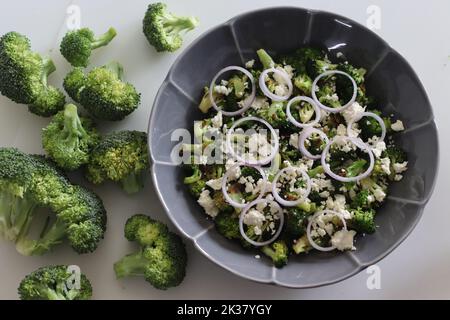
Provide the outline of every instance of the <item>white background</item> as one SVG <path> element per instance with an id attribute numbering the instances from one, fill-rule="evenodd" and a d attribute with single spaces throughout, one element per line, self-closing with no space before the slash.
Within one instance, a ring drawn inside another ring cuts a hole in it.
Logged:
<path id="1" fill-rule="evenodd" d="M 28 273 L 44 264 L 78 264 L 91 280 L 94 287 L 94 299 L 105 299 L 321 299 L 342 298 L 347 299 L 450 298 L 450 214 L 449 205 L 450 149 L 446 145 L 449 136 L 450 46 L 450 2 L 439 0 L 417 1 L 371 1 L 361 0 L 321 1 L 229 0 L 225 1 L 189 0 L 165 1 L 174 13 L 197 15 L 202 24 L 185 38 L 185 45 L 210 28 L 240 13 L 258 8 L 279 5 L 292 5 L 335 12 L 365 24 L 368 17 L 366 10 L 369 5 L 378 5 L 381 10 L 381 30 L 376 31 L 410 62 L 424 84 L 433 106 L 441 140 L 441 168 L 434 195 L 425 210 L 422 220 L 408 239 L 390 255 L 378 264 L 381 269 L 381 290 L 367 290 L 366 283 L 368 275 L 365 271 L 341 283 L 327 287 L 304 290 L 288 289 L 254 283 L 240 278 L 220 268 L 201 255 L 188 243 L 189 262 L 186 279 L 179 287 L 165 291 L 158 291 L 141 279 L 115 280 L 112 264 L 135 247 L 123 238 L 123 224 L 129 216 L 135 213 L 146 213 L 164 221 L 169 222 L 159 203 L 149 179 L 143 192 L 136 196 L 127 197 L 113 184 L 95 188 L 103 198 L 108 211 L 108 232 L 95 253 L 79 256 L 66 245 L 59 246 L 53 253 L 40 257 L 21 257 L 10 242 L 0 242 L 0 299 L 16 299 L 18 282 Z M 56 0 L 26 1 L 22 0 L 8 1 L 4 0 L 0 16 L 0 35 L 13 30 L 29 35 L 35 50 L 48 54 L 55 60 L 58 70 L 50 79 L 51 84 L 59 85 L 70 67 L 59 55 L 59 41 L 66 29 L 66 10 L 69 4 L 77 4 L 81 9 L 81 23 L 99 33 L 114 25 L 119 35 L 107 48 L 97 50 L 92 60 L 92 65 L 101 65 L 115 58 L 124 65 L 127 80 L 133 83 L 142 94 L 142 104 L 138 110 L 122 122 L 100 125 L 103 132 L 125 128 L 145 131 L 154 96 L 177 54 L 157 54 L 148 45 L 141 31 L 141 23 L 148 1 L 70 1 Z M 0 97 L 0 145 L 17 147 L 27 152 L 41 153 L 40 131 L 49 121 L 28 113 L 27 108 Z"/>

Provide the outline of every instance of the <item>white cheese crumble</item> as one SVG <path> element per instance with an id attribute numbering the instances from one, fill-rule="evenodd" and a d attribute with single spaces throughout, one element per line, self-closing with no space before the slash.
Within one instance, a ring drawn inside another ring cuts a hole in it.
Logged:
<path id="1" fill-rule="evenodd" d="M 297 133 L 293 133 L 295 134 L 291 134 L 289 140 L 289 145 L 294 146 L 292 147 L 298 148 L 299 142 L 299 134 Z"/>
<path id="2" fill-rule="evenodd" d="M 382 152 L 386 150 L 386 145 L 384 141 L 379 141 L 379 138 L 376 136 L 373 137 L 368 139 L 368 143 L 372 150 L 376 158 L 380 158 L 382 154 Z"/>
<path id="3" fill-rule="evenodd" d="M 339 124 L 339 126 L 337 128 L 337 135 L 342 136 L 346 136 L 347 134 L 347 129 L 343 124 Z"/>
<path id="4" fill-rule="evenodd" d="M 214 116 L 211 120 L 211 122 L 214 128 L 221 128 L 223 124 L 223 121 L 222 112 L 219 111 L 216 116 Z"/>
<path id="5" fill-rule="evenodd" d="M 257 110 L 264 108 L 268 108 L 269 106 L 269 104 L 266 97 L 256 97 L 253 102 L 251 106 L 252 109 Z"/>
<path id="6" fill-rule="evenodd" d="M 207 215 L 208 215 L 213 218 L 217 216 L 219 210 L 215 205 L 213 200 L 210 195 L 210 191 L 208 190 L 204 190 L 200 195 L 200 196 L 197 202 L 203 207 Z"/>
<path id="7" fill-rule="evenodd" d="M 261 227 L 266 220 L 266 219 L 263 213 L 262 213 L 256 209 L 250 209 L 244 216 L 243 220 L 244 224 L 248 225 L 249 226 L 254 226 Z"/>
<path id="8" fill-rule="evenodd" d="M 360 105 L 356 102 L 354 102 L 354 103 L 344 110 L 341 113 L 347 123 L 348 123 L 354 119 L 356 120 L 360 118 L 361 114 L 365 111 L 365 108 Z"/>
<path id="9" fill-rule="evenodd" d="M 380 188 L 376 188 L 373 190 L 373 194 L 375 198 L 378 202 L 383 202 L 386 196 L 386 193 Z"/>
<path id="10" fill-rule="evenodd" d="M 222 178 L 217 178 L 219 179 L 212 179 L 206 182 L 206 185 L 210 187 L 214 190 L 221 190 L 222 184 Z"/>
<path id="11" fill-rule="evenodd" d="M 250 60 L 245 63 L 245 67 L 249 69 L 253 68 L 255 61 L 253 58 L 252 60 Z"/>
<path id="12" fill-rule="evenodd" d="M 241 175 L 241 171 L 239 166 L 237 166 L 232 169 L 231 168 L 237 163 L 232 159 L 228 159 L 226 162 L 225 167 L 227 171 L 230 170 L 232 170 L 229 172 L 228 179 L 229 181 L 238 180 Z"/>
<path id="13" fill-rule="evenodd" d="M 357 233 L 353 230 L 341 230 L 334 233 L 334 234 L 331 239 L 331 244 L 337 249 L 341 251 L 348 250 L 353 250 L 357 249 L 353 246 L 354 237 Z"/>
<path id="14" fill-rule="evenodd" d="M 404 162 L 402 163 L 395 163 L 393 164 L 393 168 L 395 172 L 396 173 L 398 174 L 406 171 L 408 168 L 407 169 L 408 162 Z"/>
<path id="15" fill-rule="evenodd" d="M 232 90 L 232 89 L 225 87 L 227 86 L 221 85 L 216 85 L 214 88 L 214 92 L 219 93 L 217 94 L 222 94 L 227 96 Z"/>
<path id="16" fill-rule="evenodd" d="M 397 132 L 402 131 L 405 129 L 403 122 L 401 120 L 397 120 L 395 123 L 391 124 L 391 128 L 392 130 Z"/>
<path id="17" fill-rule="evenodd" d="M 390 166 L 391 162 L 389 158 L 385 157 L 387 158 L 384 158 L 380 159 L 381 168 L 383 172 L 384 172 L 388 175 L 392 174 L 391 173 Z"/>

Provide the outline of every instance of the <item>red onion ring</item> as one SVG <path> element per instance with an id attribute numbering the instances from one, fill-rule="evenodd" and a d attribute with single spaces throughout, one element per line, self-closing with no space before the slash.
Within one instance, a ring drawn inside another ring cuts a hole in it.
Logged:
<path id="1" fill-rule="evenodd" d="M 319 107 L 329 112 L 333 113 L 337 113 L 343 111 L 355 102 L 357 95 L 357 85 L 354 79 L 348 74 L 342 71 L 336 70 L 331 70 L 323 73 L 318 76 L 317 76 L 312 85 L 312 97 Z M 318 99 L 316 94 L 317 84 L 319 80 L 326 76 L 333 75 L 338 74 L 343 75 L 350 79 L 352 83 L 353 87 L 353 94 L 349 102 L 343 106 L 338 108 L 333 108 L 323 105 Z"/>
<path id="2" fill-rule="evenodd" d="M 318 129 L 309 127 L 303 130 L 299 138 L 299 148 L 303 155 L 308 158 L 314 160 L 320 159 L 321 158 L 321 154 L 317 155 L 314 155 L 309 152 L 305 145 L 306 140 L 313 134 L 315 133 L 319 135 L 322 139 L 327 145 L 329 143 L 329 139 L 327 135 L 322 131 Z"/>
<path id="3" fill-rule="evenodd" d="M 360 121 L 363 117 L 371 117 L 374 119 L 380 124 L 382 131 L 379 141 L 383 141 L 385 139 L 386 133 L 386 126 L 383 119 L 381 117 L 374 113 L 370 112 L 363 112 L 356 118 L 351 119 L 347 126 L 347 133 L 350 137 L 350 133 L 352 129 L 352 125 L 356 122 Z"/>
<path id="4" fill-rule="evenodd" d="M 374 167 L 375 159 L 374 161 L 374 156 L 370 147 L 361 140 L 351 137 L 341 136 L 337 136 L 331 140 L 325 147 L 322 153 L 321 158 L 321 163 L 324 170 L 329 176 L 336 180 L 343 182 L 353 182 L 361 180 L 370 175 Z M 370 161 L 369 168 L 365 172 L 357 176 L 353 177 L 343 177 L 336 174 L 331 170 L 329 165 L 326 161 L 326 157 L 328 156 L 330 147 L 339 139 L 341 139 L 350 141 L 362 150 L 368 152 Z"/>
<path id="5" fill-rule="evenodd" d="M 239 222 L 239 229 L 242 236 L 246 241 L 255 246 L 264 246 L 269 244 L 276 240 L 280 234 L 282 230 L 284 223 L 284 217 L 283 210 L 278 203 L 272 200 L 266 199 L 259 199 L 253 201 L 244 208 L 240 215 Z M 257 242 L 251 239 L 246 235 L 244 231 L 243 224 L 244 217 L 248 210 L 259 203 L 264 203 L 273 204 L 277 207 L 279 218 L 279 225 L 277 230 L 273 237 L 268 240 L 261 242 Z"/>
<path id="6" fill-rule="evenodd" d="M 259 78 L 259 85 L 262 92 L 273 101 L 284 101 L 288 99 L 291 95 L 293 90 L 293 85 L 291 80 L 286 72 L 275 68 L 268 68 L 270 69 L 265 69 L 261 74 Z M 285 96 L 280 96 L 273 93 L 267 88 L 267 86 L 265 82 L 265 77 L 270 73 L 275 73 L 279 75 L 283 79 L 285 83 L 288 87 L 288 94 Z"/>
<path id="7" fill-rule="evenodd" d="M 317 104 L 311 98 L 304 96 L 299 96 L 291 99 L 288 103 L 286 109 L 286 114 L 290 122 L 296 126 L 302 128 L 311 127 L 316 124 L 320 121 L 321 115 L 320 110 Z M 298 101 L 304 101 L 309 103 L 314 109 L 315 114 L 315 118 L 314 120 L 307 123 L 303 123 L 299 122 L 293 117 L 291 113 L 290 108 L 293 103 Z"/>
<path id="8" fill-rule="evenodd" d="M 222 192 L 226 201 L 232 206 L 236 208 L 245 208 L 247 205 L 247 203 L 239 203 L 233 200 L 229 195 L 227 191 L 227 186 L 228 180 L 230 173 L 231 172 L 237 167 L 246 166 L 251 167 L 257 170 L 261 174 L 263 181 L 262 190 L 261 188 L 260 193 L 256 200 L 261 199 L 265 193 L 267 177 L 264 171 L 263 171 L 261 167 L 248 165 L 235 164 L 227 170 L 225 174 L 222 178 Z"/>
<path id="9" fill-rule="evenodd" d="M 272 182 L 272 193 L 276 201 L 278 201 L 281 205 L 290 207 L 295 206 L 303 202 L 308 196 L 311 190 L 311 181 L 309 175 L 303 170 L 297 167 L 287 167 L 281 170 L 280 170 L 274 178 Z M 300 171 L 303 179 L 306 181 L 306 190 L 300 197 L 300 198 L 294 201 L 289 201 L 282 198 L 276 190 L 276 185 L 278 180 L 281 176 L 281 174 L 289 169 L 294 170 Z"/>
<path id="10" fill-rule="evenodd" d="M 327 252 L 335 250 L 335 246 L 332 245 L 328 247 L 323 247 L 318 245 L 312 238 L 311 234 L 311 230 L 312 224 L 317 217 L 321 215 L 327 214 L 331 214 L 340 218 L 343 224 L 343 230 L 347 230 L 347 227 L 345 219 L 338 213 L 334 211 L 330 210 L 323 210 L 314 214 L 309 220 L 306 231 L 307 238 L 309 242 L 313 248 L 320 251 Z"/>
<path id="11" fill-rule="evenodd" d="M 241 67 L 237 66 L 228 66 L 228 67 L 221 69 L 214 77 L 210 85 L 209 92 L 209 97 L 211 101 L 212 105 L 218 112 L 222 112 L 223 115 L 228 116 L 233 116 L 241 114 L 247 110 L 250 107 L 254 100 L 256 95 L 256 88 L 254 79 L 251 73 L 247 70 Z M 243 107 L 236 111 L 226 111 L 218 107 L 214 99 L 213 94 L 214 87 L 217 80 L 223 73 L 233 70 L 240 71 L 246 75 L 250 79 L 252 86 L 252 90 L 251 95 L 244 99 L 245 102 Z"/>
<path id="12" fill-rule="evenodd" d="M 255 117 L 248 117 L 242 118 L 235 122 L 233 124 L 226 134 L 226 146 L 231 155 L 240 162 L 251 166 L 254 165 L 264 165 L 270 162 L 275 157 L 278 152 L 279 146 L 279 141 L 278 136 L 276 132 L 272 126 L 266 121 L 262 119 Z M 231 145 L 231 135 L 235 128 L 239 125 L 246 121 L 255 121 L 261 123 L 267 127 L 271 133 L 272 140 L 274 145 L 272 146 L 273 148 L 272 153 L 264 159 L 254 161 L 246 160 L 235 152 Z"/>

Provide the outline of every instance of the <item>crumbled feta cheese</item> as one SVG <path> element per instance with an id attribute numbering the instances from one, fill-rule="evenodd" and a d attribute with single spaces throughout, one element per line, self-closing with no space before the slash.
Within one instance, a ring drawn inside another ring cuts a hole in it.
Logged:
<path id="1" fill-rule="evenodd" d="M 251 106 L 252 109 L 257 110 L 264 108 L 268 108 L 269 106 L 269 105 L 268 101 L 266 97 L 256 97 L 253 102 Z"/>
<path id="2" fill-rule="evenodd" d="M 286 85 L 282 84 L 280 84 L 275 86 L 274 92 L 276 95 L 284 97 L 285 96 L 289 93 L 289 91 Z"/>
<path id="3" fill-rule="evenodd" d="M 360 105 L 356 102 L 354 102 L 354 103 L 344 110 L 341 113 L 347 123 L 348 123 L 354 119 L 356 120 L 360 118 L 361 114 L 365 111 L 365 108 Z"/>
<path id="4" fill-rule="evenodd" d="M 255 255 L 256 260 L 257 259 L 260 259 L 261 258 L 260 255 Z"/>
<path id="5" fill-rule="evenodd" d="M 219 179 L 212 179 L 206 182 L 206 185 L 210 187 L 214 190 L 221 190 L 222 186 L 222 178 L 217 178 Z"/>
<path id="6" fill-rule="evenodd" d="M 390 166 L 391 162 L 389 158 L 385 157 L 387 158 L 384 158 L 380 159 L 381 169 L 388 175 L 392 174 L 391 173 Z"/>
<path id="7" fill-rule="evenodd" d="M 394 181 L 398 181 L 402 180 L 403 176 L 404 175 L 398 174 L 397 173 L 394 177 Z"/>
<path id="8" fill-rule="evenodd" d="M 298 148 L 299 142 L 299 134 L 297 133 L 293 133 L 295 134 L 291 134 L 289 140 L 289 145 L 294 146 L 292 147 Z"/>
<path id="9" fill-rule="evenodd" d="M 252 60 L 250 60 L 245 63 L 245 67 L 248 69 L 249 69 L 253 68 L 255 61 L 253 58 Z"/>
<path id="10" fill-rule="evenodd" d="M 216 85 L 214 88 L 214 92 L 219 93 L 217 94 L 222 94 L 227 96 L 232 90 L 233 89 L 230 89 L 223 85 Z"/>
<path id="11" fill-rule="evenodd" d="M 319 195 L 320 197 L 324 198 L 328 198 L 330 195 L 329 191 L 322 191 L 324 192 L 320 192 Z"/>
<path id="12" fill-rule="evenodd" d="M 256 183 L 256 185 L 254 189 L 253 190 L 253 194 L 256 194 L 261 192 L 264 187 L 264 193 L 268 193 L 272 191 L 272 183 L 268 180 L 259 179 Z"/>
<path id="13" fill-rule="evenodd" d="M 248 225 L 249 226 L 256 226 L 261 227 L 264 222 L 266 219 L 263 213 L 255 209 L 250 209 L 244 216 L 243 220 L 244 224 Z"/>
<path id="14" fill-rule="evenodd" d="M 382 152 L 386 150 L 386 145 L 384 141 L 379 141 L 379 138 L 375 136 L 371 138 L 369 138 L 368 143 L 372 150 L 376 158 L 380 158 L 382 154 Z"/>
<path id="15" fill-rule="evenodd" d="M 223 124 L 223 121 L 222 112 L 219 111 L 211 120 L 211 122 L 214 128 L 221 128 Z"/>
<path id="16" fill-rule="evenodd" d="M 353 245 L 354 235 L 355 237 L 356 233 L 354 230 L 340 230 L 335 233 L 334 234 L 331 239 L 331 244 L 337 249 L 341 251 L 348 250 L 355 250 L 355 248 Z"/>
<path id="17" fill-rule="evenodd" d="M 407 168 L 408 162 L 404 162 L 402 163 L 395 163 L 393 164 L 393 168 L 395 172 L 396 173 L 398 174 L 403 172 L 407 170 Z"/>
<path id="18" fill-rule="evenodd" d="M 347 134 L 347 129 L 343 124 L 339 124 L 339 126 L 337 128 L 337 135 L 344 136 L 348 135 Z"/>
<path id="19" fill-rule="evenodd" d="M 343 57 L 345 55 L 341 52 L 337 52 L 336 57 L 339 59 Z"/>
<path id="20" fill-rule="evenodd" d="M 262 233 L 262 231 L 260 227 L 256 226 L 255 225 L 254 230 L 255 235 L 261 235 Z"/>
<path id="21" fill-rule="evenodd" d="M 210 195 L 210 191 L 208 190 L 204 190 L 200 195 L 200 196 L 197 202 L 203 207 L 207 215 L 208 215 L 213 218 L 217 216 L 219 210 L 215 205 L 213 200 Z"/>
<path id="22" fill-rule="evenodd" d="M 397 120 L 395 123 L 391 124 L 391 128 L 392 130 L 397 132 L 402 131 L 405 129 L 403 122 L 401 120 Z"/>
<path id="23" fill-rule="evenodd" d="M 327 198 L 326 203 L 326 208 L 330 210 L 332 210 L 340 214 L 344 219 L 348 219 L 351 218 L 351 213 L 347 210 L 346 209 L 346 199 L 344 195 L 340 194 L 336 194 L 334 197 L 334 201 L 331 197 Z"/>
<path id="24" fill-rule="evenodd" d="M 386 193 L 380 188 L 376 188 L 373 190 L 373 194 L 375 198 L 378 202 L 383 202 L 386 196 Z"/>
<path id="25" fill-rule="evenodd" d="M 228 179 L 230 181 L 238 180 L 241 175 L 241 171 L 239 166 L 237 166 L 232 169 L 231 168 L 237 163 L 232 159 L 228 159 L 226 162 L 225 167 L 228 172 L 228 170 L 232 170 L 233 171 L 229 172 Z"/>

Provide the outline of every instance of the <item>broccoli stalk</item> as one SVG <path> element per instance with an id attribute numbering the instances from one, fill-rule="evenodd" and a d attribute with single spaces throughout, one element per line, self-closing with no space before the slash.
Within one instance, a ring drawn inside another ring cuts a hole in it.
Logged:
<path id="1" fill-rule="evenodd" d="M 128 219 L 125 225 L 125 237 L 130 241 L 138 242 L 140 248 L 137 252 L 127 255 L 114 264 L 114 270 L 117 278 L 122 278 L 130 276 L 142 276 L 151 284 L 158 289 L 164 290 L 178 285 L 184 280 L 187 257 L 185 247 L 180 237 L 169 231 L 165 225 L 147 216 L 138 214 Z"/>
<path id="2" fill-rule="evenodd" d="M 78 30 L 68 32 L 62 40 L 60 47 L 60 52 L 73 67 L 87 67 L 89 63 L 89 59 L 93 50 L 106 45 L 118 34 L 114 28 L 110 28 L 106 33 L 96 38 L 93 32 L 88 28 L 83 28 Z"/>
<path id="3" fill-rule="evenodd" d="M 269 245 L 263 246 L 261 249 L 262 252 L 270 258 L 271 258 L 276 268 L 281 268 L 286 265 L 288 261 L 289 251 L 285 241 L 282 240 L 278 240 L 273 243 Z"/>
<path id="4" fill-rule="evenodd" d="M 276 65 L 275 64 L 271 56 L 263 49 L 260 49 L 256 52 L 260 61 L 263 66 L 263 69 L 267 69 L 272 68 Z"/>
<path id="5" fill-rule="evenodd" d="M 198 19 L 194 17 L 181 17 L 168 12 L 166 4 L 161 3 L 153 3 L 148 6 L 143 22 L 143 31 L 149 43 L 159 52 L 168 51 L 173 52 L 180 48 L 183 42 L 181 35 L 183 32 L 187 32 L 194 29 L 199 23 Z"/>

